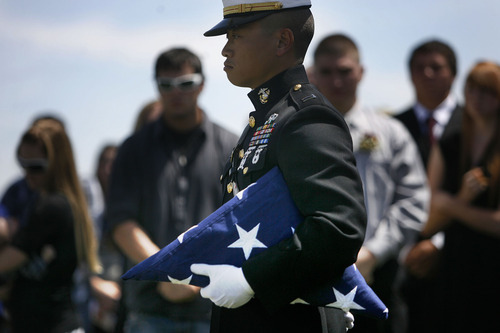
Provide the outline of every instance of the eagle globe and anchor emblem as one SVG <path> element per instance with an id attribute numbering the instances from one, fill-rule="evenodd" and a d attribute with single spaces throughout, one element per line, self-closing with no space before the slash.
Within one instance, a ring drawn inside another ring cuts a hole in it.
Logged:
<path id="1" fill-rule="evenodd" d="M 270 93 L 270 89 L 268 88 L 261 88 L 259 91 L 258 96 L 259 94 L 260 101 L 262 104 L 266 104 L 268 101 L 268 100 Z"/>

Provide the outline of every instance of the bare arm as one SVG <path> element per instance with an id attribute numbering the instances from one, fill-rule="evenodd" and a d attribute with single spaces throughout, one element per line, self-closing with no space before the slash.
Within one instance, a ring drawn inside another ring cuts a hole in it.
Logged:
<path id="1" fill-rule="evenodd" d="M 28 256 L 23 252 L 12 246 L 6 246 L 0 250 L 0 273 L 8 272 L 16 269 L 20 267 L 28 261 Z"/>
<path id="2" fill-rule="evenodd" d="M 123 223 L 122 223 L 115 228 L 113 232 L 113 239 L 127 257 L 136 264 L 146 259 L 160 250 L 160 248 L 156 245 L 139 225 L 134 220 L 129 220 Z"/>
<path id="3" fill-rule="evenodd" d="M 113 233 L 113 237 L 116 243 L 127 257 L 135 263 L 138 263 L 157 253 L 160 249 L 134 220 L 129 220 L 115 227 Z M 188 285 L 176 285 L 166 282 L 159 282 L 157 289 L 160 294 L 168 300 L 172 302 L 183 302 L 188 301 L 195 297 L 199 292 L 199 287 Z"/>
<path id="4" fill-rule="evenodd" d="M 0 217 L 0 247 L 8 243 L 9 239 L 10 239 L 9 224 L 6 218 L 2 217 Z"/>
<path id="5" fill-rule="evenodd" d="M 500 237 L 500 210 L 494 210 L 475 207 L 470 204 L 478 195 L 487 189 L 488 184 L 488 180 L 480 168 L 473 168 L 464 174 L 459 192 L 455 196 L 439 190 L 444 174 L 444 164 L 441 153 L 438 147 L 433 148 L 429 164 L 429 180 L 433 191 L 430 211 L 428 220 L 422 234 L 426 236 L 431 236 L 437 232 L 443 230 L 449 224 L 450 220 L 455 219 L 475 230 Z"/>
<path id="6" fill-rule="evenodd" d="M 356 265 L 358 269 L 365 279 L 368 284 L 373 284 L 373 272 L 376 266 L 377 262 L 376 258 L 366 247 L 362 246 L 358 254 Z"/>
<path id="7" fill-rule="evenodd" d="M 440 190 L 444 179 L 445 169 L 444 160 L 440 149 L 438 145 L 434 145 L 431 151 L 428 164 L 428 174 L 429 184 L 431 191 L 431 203 L 429 211 L 428 219 L 422 231 L 422 235 L 426 237 L 430 237 L 442 230 L 449 224 L 451 217 L 442 210 L 442 195 L 446 194 Z"/>
<path id="8" fill-rule="evenodd" d="M 446 213 L 452 218 L 477 231 L 500 238 L 500 210 L 486 209 L 473 206 L 456 197 L 450 196 L 442 198 L 446 205 Z"/>
<path id="9" fill-rule="evenodd" d="M 421 234 L 426 237 L 430 237 L 440 231 L 450 220 L 448 216 L 442 215 L 436 208 L 436 202 L 437 202 L 444 176 L 444 161 L 439 146 L 435 145 L 431 151 L 428 164 L 428 181 L 431 192 L 431 198 L 427 221 L 422 229 Z M 439 251 L 430 239 L 425 239 L 416 243 L 409 252 L 405 259 L 405 265 L 412 274 L 420 278 L 432 276 L 439 260 Z"/>

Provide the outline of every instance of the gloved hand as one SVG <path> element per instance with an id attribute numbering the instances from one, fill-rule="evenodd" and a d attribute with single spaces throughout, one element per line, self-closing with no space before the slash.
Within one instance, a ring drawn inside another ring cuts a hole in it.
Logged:
<path id="1" fill-rule="evenodd" d="M 229 308 L 237 308 L 247 303 L 253 296 L 254 292 L 246 280 L 242 271 L 242 269 L 231 265 L 220 265 L 194 264 L 191 267 L 191 271 L 195 274 L 208 276 L 210 280 L 210 284 L 201 289 L 200 293 L 202 297 L 209 299 L 218 306 Z"/>
<path id="2" fill-rule="evenodd" d="M 344 318 L 346 327 L 346 331 L 353 328 L 354 326 L 354 317 L 351 312 L 347 311 L 348 312 L 344 312 Z"/>

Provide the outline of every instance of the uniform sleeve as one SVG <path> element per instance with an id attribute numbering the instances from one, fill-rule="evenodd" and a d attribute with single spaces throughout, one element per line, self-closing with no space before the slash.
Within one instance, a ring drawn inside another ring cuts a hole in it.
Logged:
<path id="1" fill-rule="evenodd" d="M 294 236 L 250 259 L 243 266 L 244 274 L 255 292 L 256 297 L 270 311 L 289 303 L 313 289 L 331 284 L 335 279 L 340 277 L 345 268 L 355 261 L 364 237 L 366 218 L 361 181 L 355 165 L 350 134 L 340 113 L 326 107 L 316 106 L 303 109 L 297 112 L 287 121 L 279 139 L 278 149 L 278 164 L 283 174 L 295 203 L 305 219 L 297 228 Z"/>
<path id="2" fill-rule="evenodd" d="M 363 245 L 376 256 L 378 264 L 382 264 L 391 258 L 396 258 L 402 247 L 414 241 L 421 229 L 427 217 L 427 211 L 429 199 L 429 191 L 425 171 L 421 161 L 418 157 L 418 151 L 416 145 L 407 130 L 400 123 L 390 122 L 391 126 L 386 129 L 389 133 L 392 156 L 389 175 L 394 188 L 394 193 L 392 200 L 381 221 L 374 236 Z M 376 195 L 376 189 L 372 189 L 372 195 Z"/>
<path id="3" fill-rule="evenodd" d="M 40 198 L 41 202 L 36 207 L 29 216 L 27 224 L 16 233 L 11 244 L 29 256 L 40 253 L 40 251 L 46 244 L 53 244 L 57 242 L 58 235 L 63 234 L 70 228 L 73 229 L 73 215 L 68 201 L 63 196 L 55 195 L 50 197 Z"/>

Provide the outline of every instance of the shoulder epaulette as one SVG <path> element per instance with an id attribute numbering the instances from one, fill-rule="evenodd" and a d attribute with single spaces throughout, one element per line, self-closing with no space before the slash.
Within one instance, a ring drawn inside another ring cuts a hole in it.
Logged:
<path id="1" fill-rule="evenodd" d="M 310 105 L 324 105 L 323 99 L 318 94 L 316 90 L 311 88 L 313 87 L 309 84 L 297 84 L 290 89 L 290 97 L 297 107 L 302 108 L 306 107 Z"/>

